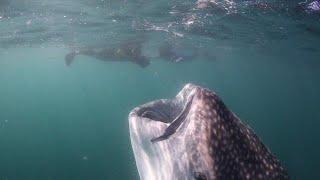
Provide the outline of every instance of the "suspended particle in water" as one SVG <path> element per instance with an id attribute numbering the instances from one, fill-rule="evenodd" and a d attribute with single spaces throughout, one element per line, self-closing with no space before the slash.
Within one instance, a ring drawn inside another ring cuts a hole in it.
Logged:
<path id="1" fill-rule="evenodd" d="M 83 160 L 88 160 L 88 157 L 87 156 L 83 156 L 82 159 Z"/>
<path id="2" fill-rule="evenodd" d="M 27 21 L 26 24 L 27 25 L 31 25 L 32 21 L 31 19 Z"/>

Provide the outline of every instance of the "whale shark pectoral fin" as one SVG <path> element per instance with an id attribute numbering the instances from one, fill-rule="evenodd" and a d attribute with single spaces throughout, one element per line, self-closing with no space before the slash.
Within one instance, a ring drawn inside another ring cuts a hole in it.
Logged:
<path id="1" fill-rule="evenodd" d="M 186 118 L 189 112 L 193 101 L 194 95 L 191 95 L 191 96 L 182 111 L 170 125 L 166 128 L 164 133 L 161 136 L 151 139 L 152 144 L 153 143 L 165 140 L 167 139 L 176 132 L 177 129 L 179 128 Z"/>

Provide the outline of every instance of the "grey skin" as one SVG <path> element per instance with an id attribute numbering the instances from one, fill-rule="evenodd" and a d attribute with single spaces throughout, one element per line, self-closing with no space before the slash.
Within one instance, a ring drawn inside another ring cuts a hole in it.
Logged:
<path id="1" fill-rule="evenodd" d="M 78 50 L 73 51 L 65 56 L 65 62 L 67 66 L 70 66 L 74 60 L 77 55 L 83 55 L 93 57 L 99 60 L 104 61 L 115 61 L 120 62 L 129 61 L 134 63 L 138 65 L 143 68 L 148 66 L 150 63 L 150 61 L 146 56 L 142 55 L 142 50 L 141 52 L 142 47 L 141 43 L 135 42 L 127 42 L 117 47 L 108 48 L 100 49 L 96 49 L 90 48 Z"/>
<path id="2" fill-rule="evenodd" d="M 142 105 L 132 110 L 129 115 L 129 126 L 131 143 L 140 177 L 143 180 L 190 180 L 194 179 L 198 180 L 253 179 L 284 180 L 289 179 L 288 174 L 279 161 L 262 142 L 250 127 L 244 123 L 233 113 L 228 109 L 220 98 L 213 92 L 207 89 L 191 84 L 187 84 L 178 94 L 175 98 L 158 100 Z"/>

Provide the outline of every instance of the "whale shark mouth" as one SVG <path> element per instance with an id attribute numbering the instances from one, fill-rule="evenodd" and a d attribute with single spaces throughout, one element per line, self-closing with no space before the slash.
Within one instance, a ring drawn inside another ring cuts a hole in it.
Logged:
<path id="1" fill-rule="evenodd" d="M 249 126 L 245 124 L 233 113 L 227 108 L 219 97 L 214 93 L 201 87 L 192 84 L 188 84 L 172 99 L 164 99 L 153 101 L 135 108 L 129 113 L 129 126 L 131 143 L 140 179 L 145 180 L 168 180 L 193 179 L 200 180 L 223 179 L 289 179 L 288 175 L 278 160 L 265 146 Z"/>
<path id="2" fill-rule="evenodd" d="M 178 177 L 184 178 L 190 176 L 187 169 L 188 165 L 175 161 L 172 155 L 173 153 L 169 143 L 163 143 L 161 142 L 154 144 L 152 140 L 163 136 L 172 123 L 180 117 L 185 121 L 183 114 L 187 114 L 190 108 L 186 109 L 188 104 L 191 102 L 190 97 L 192 97 L 195 93 L 196 86 L 189 84 L 182 89 L 174 99 L 162 99 L 150 102 L 135 108 L 129 113 L 129 123 L 131 142 L 135 157 L 136 163 L 139 173 L 141 179 L 149 180 L 156 179 L 174 179 Z M 181 140 L 168 138 L 176 133 L 173 131 L 166 137 L 156 141 L 162 141 L 166 139 L 171 142 L 172 140 L 182 144 Z M 173 168 L 178 165 L 179 166 L 180 175 L 174 175 L 172 172 Z M 176 130 L 183 121 L 174 128 Z M 184 149 L 176 149 L 178 152 Z"/>
<path id="3" fill-rule="evenodd" d="M 163 99 L 154 101 L 146 104 L 134 109 L 130 114 L 130 117 L 134 117 L 145 118 L 155 121 L 157 121 L 165 123 L 172 123 L 177 116 L 182 112 L 184 108 L 187 104 L 189 99 L 188 98 L 193 95 L 195 87 L 190 84 L 190 85 L 185 86 L 175 98 L 171 99 Z"/>
<path id="4" fill-rule="evenodd" d="M 171 99 L 168 99 L 164 100 L 159 100 L 146 105 L 145 107 L 141 107 L 137 112 L 137 116 L 141 117 L 142 118 L 147 118 L 154 121 L 157 121 L 165 123 L 171 123 L 178 115 L 180 111 L 181 113 L 184 104 L 183 100 L 174 99 L 170 100 Z"/>
<path id="5" fill-rule="evenodd" d="M 197 88 L 191 84 L 184 87 L 176 97 L 172 99 L 164 99 L 156 101 L 151 102 L 135 109 L 131 113 L 130 117 L 135 117 L 148 119 L 151 121 L 155 121 L 164 123 L 169 124 L 161 136 L 152 138 L 150 142 L 155 142 L 162 141 L 167 139 L 176 132 L 176 131 L 184 121 L 190 110 L 194 94 Z"/>

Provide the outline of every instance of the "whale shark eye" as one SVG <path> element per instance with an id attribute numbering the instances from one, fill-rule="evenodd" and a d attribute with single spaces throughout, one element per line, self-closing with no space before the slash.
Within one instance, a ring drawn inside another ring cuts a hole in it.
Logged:
<path id="1" fill-rule="evenodd" d="M 194 176 L 195 180 L 208 180 L 205 174 L 198 172 L 194 172 Z"/>

